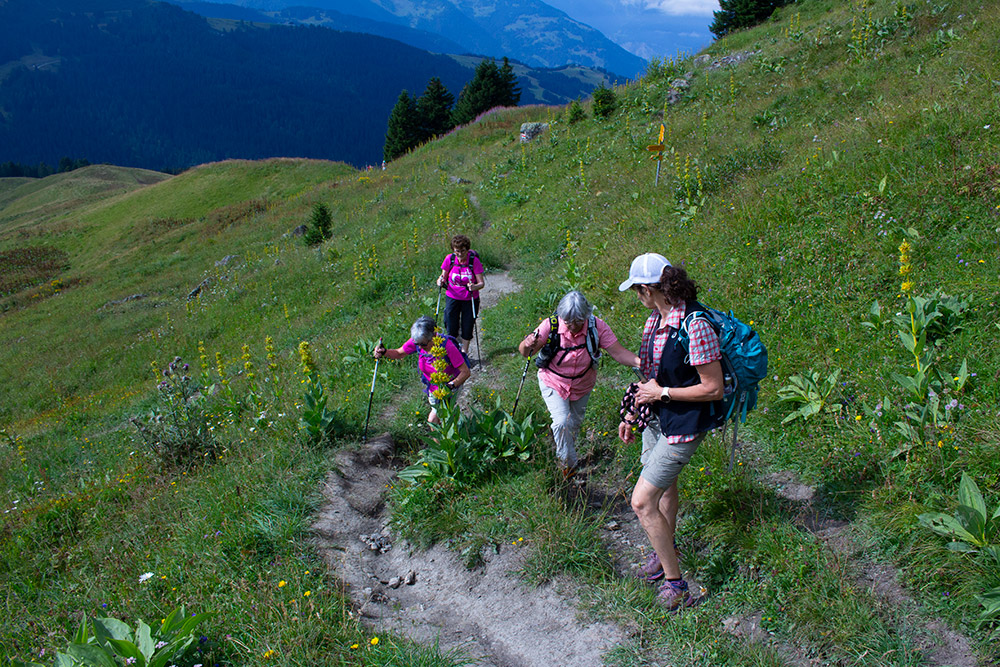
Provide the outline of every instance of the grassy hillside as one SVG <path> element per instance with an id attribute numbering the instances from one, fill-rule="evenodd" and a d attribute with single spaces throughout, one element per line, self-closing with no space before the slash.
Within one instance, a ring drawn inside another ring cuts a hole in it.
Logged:
<path id="1" fill-rule="evenodd" d="M 724 443 L 705 444 L 681 478 L 683 566 L 710 591 L 706 603 L 675 617 L 658 612 L 650 592 L 616 575 L 609 555 L 593 541 L 602 519 L 564 507 L 557 516 L 529 517 L 511 503 L 490 504 L 488 522 L 477 498 L 548 498 L 546 440 L 526 468 L 477 487 L 438 490 L 397 515 L 417 540 L 479 545 L 523 536 L 534 554 L 530 578 L 568 572 L 588 583 L 595 611 L 635 628 L 634 639 L 607 658 L 613 664 L 734 664 L 940 665 L 926 643 L 928 622 L 938 620 L 969 639 L 982 665 L 998 661 L 995 618 L 979 626 L 980 595 L 1000 584 L 1000 566 L 983 550 L 961 554 L 917 521 L 925 511 L 955 512 L 962 473 L 977 481 L 991 514 L 998 504 L 1000 205 L 997 44 L 1000 8 L 967 0 L 941 4 L 807 0 L 780 11 L 769 23 L 714 43 L 704 58 L 655 63 L 637 84 L 616 90 L 621 107 L 608 118 L 569 123 L 565 109 L 540 107 L 500 110 L 373 173 L 317 161 L 225 162 L 110 189 L 78 184 L 88 170 L 0 189 L 0 304 L 0 398 L 3 596 L 9 622 L 0 633 L 1 654 L 26 659 L 60 647 L 83 613 L 155 620 L 182 602 L 191 611 L 218 611 L 204 626 L 204 663 L 250 664 L 451 664 L 449 658 L 390 637 L 374 647 L 310 545 L 307 525 L 334 448 L 360 442 L 373 366 L 354 346 L 381 336 L 397 347 L 415 316 L 435 307 L 433 282 L 452 233 L 467 232 L 490 270 L 506 267 L 525 288 L 484 315 L 481 334 L 493 368 L 508 380 L 499 395 L 509 409 L 523 363 L 512 351 L 570 282 L 584 291 L 625 344 L 636 347 L 644 312 L 633 296 L 616 291 L 634 254 L 655 250 L 688 268 L 706 303 L 751 321 L 770 348 L 770 377 L 746 429 L 736 472 L 726 473 Z M 202 403 L 200 444 L 214 461 L 181 468 L 161 465 L 129 422 L 162 404 L 158 374 L 178 354 L 196 381 L 220 389 Z M 583 451 L 595 461 L 592 480 L 625 485 L 639 452 L 615 441 L 617 403 L 629 375 L 607 363 L 588 408 Z M 399 406 L 391 420 L 375 424 L 417 449 L 424 407 L 411 363 L 381 365 L 374 404 Z M 296 348 L 308 340 L 340 427 L 333 446 L 311 446 L 299 429 L 304 381 Z M 779 390 L 813 371 L 826 398 L 818 415 L 784 422 L 801 404 L 778 402 Z M 333 210 L 333 238 L 315 250 L 289 235 L 319 202 Z M 926 350 L 914 356 L 903 344 L 915 325 L 905 309 L 918 298 L 931 298 L 944 315 L 926 329 Z M 857 573 L 875 568 L 905 586 L 913 605 L 889 604 Z M 752 643 L 722 632 L 723 620 L 758 614 L 769 640 Z M 815 490 L 807 511 L 782 499 L 767 479 L 793 479 Z M 666 148 L 658 187 L 647 148 L 663 122 Z M 519 125 L 528 120 L 550 122 L 550 129 L 531 145 L 517 142 Z M 833 550 L 821 530 L 845 526 L 850 549 Z M 688 72 L 690 85 L 676 105 L 665 103 L 672 84 Z M 520 403 L 545 421 L 541 398 L 527 387 Z M 936 382 L 912 390 L 920 369 Z"/>

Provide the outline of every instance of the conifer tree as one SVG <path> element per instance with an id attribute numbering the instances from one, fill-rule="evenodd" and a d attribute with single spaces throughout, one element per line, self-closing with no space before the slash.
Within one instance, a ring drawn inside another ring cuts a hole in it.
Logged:
<path id="1" fill-rule="evenodd" d="M 719 0 L 720 10 L 714 12 L 714 19 L 709 28 L 716 38 L 720 38 L 734 31 L 756 25 L 768 19 L 777 8 L 790 4 L 794 0 Z"/>
<path id="2" fill-rule="evenodd" d="M 419 120 L 415 98 L 411 97 L 407 91 L 403 90 L 400 94 L 388 120 L 386 139 L 383 151 L 384 159 L 389 162 L 402 155 L 419 144 Z"/>
<path id="3" fill-rule="evenodd" d="M 313 208 L 306 233 L 303 238 L 305 243 L 310 246 L 317 245 L 332 237 L 332 216 L 328 207 L 322 203 L 317 203 Z"/>
<path id="4" fill-rule="evenodd" d="M 484 59 L 476 68 L 474 77 L 462 90 L 452 112 L 452 120 L 455 125 L 468 123 L 482 113 L 497 106 L 516 106 L 520 99 L 520 91 L 516 85 L 516 78 L 507 58 L 504 58 L 503 68 L 497 66 L 495 61 Z"/>
<path id="5" fill-rule="evenodd" d="M 498 94 L 499 104 L 503 106 L 518 106 L 521 95 L 521 91 L 516 84 L 517 78 L 507 57 L 503 57 L 503 64 L 499 70 L 499 89 Z"/>
<path id="6" fill-rule="evenodd" d="M 424 141 L 447 133 L 454 126 L 451 120 L 451 108 L 455 102 L 455 98 L 442 83 L 438 77 L 432 77 L 429 81 L 427 87 L 416 103 L 419 120 L 419 129 L 420 141 Z"/>

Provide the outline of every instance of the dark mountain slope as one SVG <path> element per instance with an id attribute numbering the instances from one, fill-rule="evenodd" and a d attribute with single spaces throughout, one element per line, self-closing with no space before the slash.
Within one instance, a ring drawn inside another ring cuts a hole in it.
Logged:
<path id="1" fill-rule="evenodd" d="M 439 76 L 450 89 L 459 90 L 472 73 L 449 57 L 434 55 L 386 39 L 319 28 L 272 26 L 209 21 L 170 5 L 142 0 L 87 0 L 83 2 L 26 2 L 22 0 L 0 5 L 0 44 L 7 44 L 7 59 L 32 54 L 47 56 L 48 67 L 9 66 L 0 87 L 0 158 L 24 162 L 53 161 L 66 154 L 85 156 L 91 161 L 167 170 L 230 157 L 253 158 L 284 155 L 341 159 L 359 165 L 379 159 L 388 113 L 402 88 L 421 92 L 430 76 Z"/>

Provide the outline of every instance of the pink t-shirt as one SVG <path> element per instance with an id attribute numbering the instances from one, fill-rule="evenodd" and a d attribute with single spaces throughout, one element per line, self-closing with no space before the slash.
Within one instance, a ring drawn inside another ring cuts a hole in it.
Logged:
<path id="1" fill-rule="evenodd" d="M 430 353 L 422 350 L 411 337 L 401 348 L 404 353 L 408 355 L 418 352 L 418 367 L 425 380 L 425 393 L 429 393 L 439 388 L 430 381 L 432 374 L 436 372 L 433 366 L 434 358 Z M 452 379 L 458 376 L 460 367 L 466 363 L 460 350 L 450 339 L 445 338 L 446 357 L 448 364 L 444 372 Z"/>
<path id="2" fill-rule="evenodd" d="M 442 271 L 447 272 L 447 286 L 445 292 L 447 296 L 457 300 L 468 301 L 473 298 L 473 294 L 467 286 L 476 282 L 475 275 L 480 275 L 484 273 L 484 268 L 478 257 L 472 257 L 469 265 L 460 265 L 454 253 L 447 255 L 441 266 Z"/>
<path id="3" fill-rule="evenodd" d="M 563 375 L 572 377 L 584 372 L 592 362 L 586 346 L 586 327 L 582 328 L 579 334 L 573 335 L 569 330 L 565 321 L 558 318 L 558 329 L 561 347 L 566 348 L 582 345 L 579 349 L 568 352 L 562 350 L 558 351 L 549 366 Z M 539 377 L 549 387 L 553 389 L 565 400 L 577 400 L 588 394 L 595 386 L 597 374 L 596 365 L 591 367 L 581 377 L 572 379 L 558 375 L 547 369 L 539 369 Z M 618 342 L 617 338 L 608 325 L 601 319 L 595 318 L 598 337 L 599 349 L 606 349 Z M 550 320 L 546 317 L 535 330 L 539 340 L 547 340 L 551 330 Z M 528 341 L 533 339 L 534 334 L 529 334 Z"/>

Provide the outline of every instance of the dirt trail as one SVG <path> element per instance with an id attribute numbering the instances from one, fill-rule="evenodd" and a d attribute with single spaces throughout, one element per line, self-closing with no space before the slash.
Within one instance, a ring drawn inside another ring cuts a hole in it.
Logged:
<path id="1" fill-rule="evenodd" d="M 527 587 L 518 576 L 527 549 L 509 544 L 483 553 L 484 565 L 469 571 L 454 554 L 441 545 L 419 553 L 395 538 L 390 529 L 383 495 L 399 465 L 391 438 L 385 433 L 358 450 L 341 452 L 336 458 L 337 469 L 330 472 L 323 489 L 325 500 L 313 526 L 320 553 L 335 576 L 342 581 L 358 613 L 379 630 L 392 630 L 424 643 L 438 642 L 443 651 L 456 650 L 487 667 L 527 667 L 569 664 L 585 667 L 601 665 L 603 653 L 624 640 L 624 632 L 613 624 L 588 620 L 580 614 L 575 582 L 565 577 L 536 588 Z M 489 274 L 482 298 L 484 309 L 495 304 L 502 295 L 521 288 L 505 274 Z M 473 374 L 472 382 L 484 381 L 479 368 Z M 474 340 L 471 357 L 476 359 L 479 351 Z"/>

